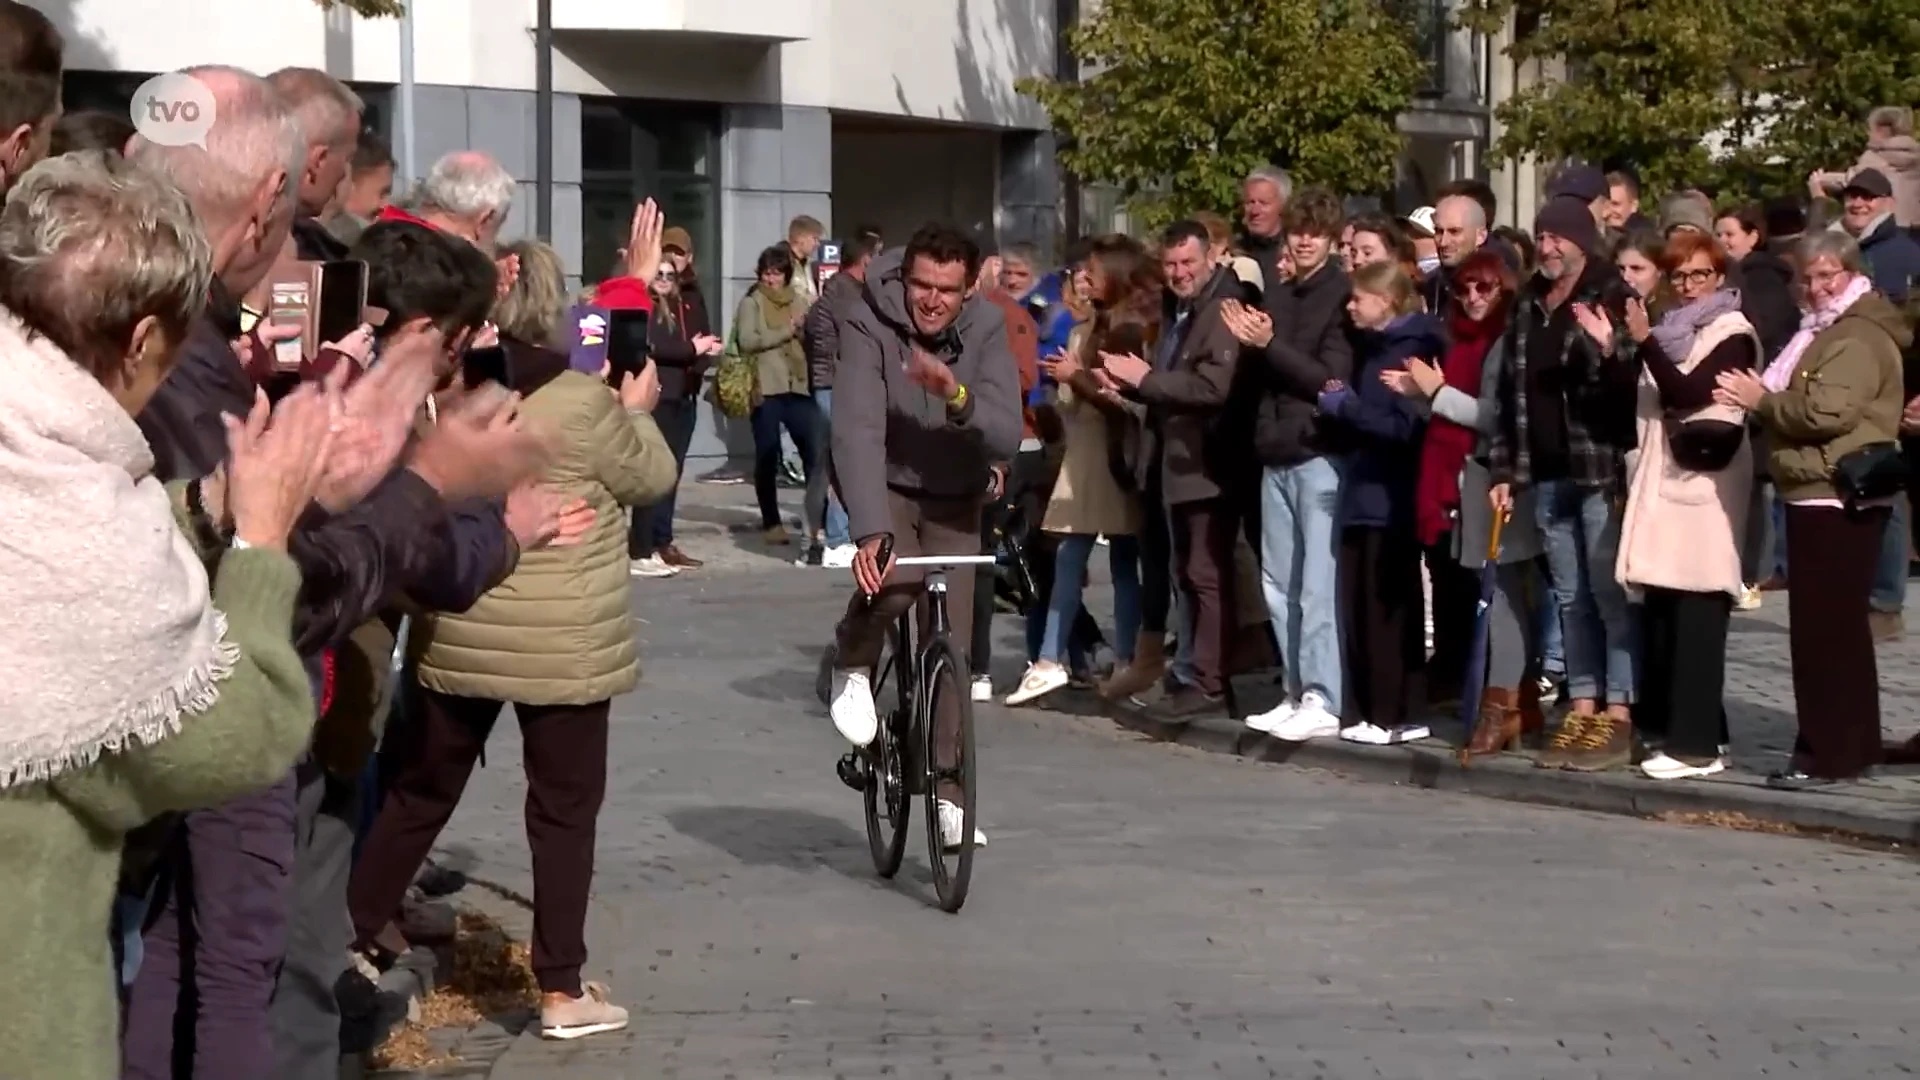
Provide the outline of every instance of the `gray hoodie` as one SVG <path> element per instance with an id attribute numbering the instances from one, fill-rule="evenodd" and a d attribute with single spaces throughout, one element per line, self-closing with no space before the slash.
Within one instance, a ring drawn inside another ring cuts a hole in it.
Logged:
<path id="1" fill-rule="evenodd" d="M 968 393 L 967 405 L 957 413 L 906 375 L 913 335 L 900 253 L 887 253 L 871 263 L 863 295 L 849 303 L 839 327 L 839 355 L 833 392 L 832 463 L 855 541 L 894 531 L 887 491 L 946 498 L 986 497 L 991 466 L 1012 461 L 1022 434 L 1020 380 L 1001 311 L 979 294 L 966 298 L 954 325 L 930 351 L 948 364 Z"/>

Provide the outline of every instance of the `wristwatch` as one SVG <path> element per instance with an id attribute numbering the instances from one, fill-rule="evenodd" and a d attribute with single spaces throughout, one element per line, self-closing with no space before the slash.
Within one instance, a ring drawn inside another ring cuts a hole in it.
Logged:
<path id="1" fill-rule="evenodd" d="M 956 384 L 955 392 L 946 400 L 947 407 L 950 412 L 960 412 L 966 407 L 969 397 L 967 387 L 963 384 Z"/>

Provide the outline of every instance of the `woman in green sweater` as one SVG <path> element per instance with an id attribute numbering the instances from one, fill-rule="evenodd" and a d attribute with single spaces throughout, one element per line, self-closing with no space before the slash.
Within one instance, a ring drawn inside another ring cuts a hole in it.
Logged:
<path id="1" fill-rule="evenodd" d="M 777 481 L 782 455 L 781 432 L 783 427 L 799 452 L 804 472 L 810 477 L 816 465 L 817 408 L 811 397 L 805 354 L 800 333 L 808 304 L 794 285 L 795 264 L 792 252 L 783 244 L 763 250 L 757 262 L 757 280 L 738 307 L 733 328 L 740 355 L 756 362 L 758 400 L 750 416 L 755 448 L 755 491 L 768 544 L 790 544 L 779 510 Z"/>
<path id="2" fill-rule="evenodd" d="M 321 389 L 296 392 L 268 417 L 264 400 L 245 421 L 229 419 L 230 461 L 218 476 L 171 492 L 154 477 L 152 453 L 132 419 L 164 378 L 191 322 L 205 308 L 211 249 L 187 203 L 172 187 L 130 164 L 95 153 L 50 159 L 24 175 L 0 212 L 0 359 L 9 375 L 0 410 L 0 604 L 9 615 L 0 648 L 0 684 L 8 687 L 7 714 L 0 730 L 0 923 L 11 931 L 10 957 L 0 984 L 0 1071 L 9 1076 L 109 1080 L 119 1076 L 116 985 L 108 926 L 124 834 L 160 814 L 212 805 L 264 787 L 285 773 L 308 740 L 314 719 L 310 685 L 290 638 L 299 574 L 284 550 L 293 523 L 311 499 L 328 459 L 336 398 Z"/>

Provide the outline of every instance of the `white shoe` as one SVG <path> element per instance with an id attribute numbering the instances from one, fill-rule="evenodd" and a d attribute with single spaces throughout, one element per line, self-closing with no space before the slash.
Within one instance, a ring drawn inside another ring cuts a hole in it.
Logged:
<path id="1" fill-rule="evenodd" d="M 1430 731 L 1426 725 L 1405 724 L 1386 728 L 1364 721 L 1340 730 L 1340 737 L 1345 741 L 1373 745 L 1395 745 L 1429 737 Z"/>
<path id="2" fill-rule="evenodd" d="M 1284 700 L 1278 705 L 1269 711 L 1247 717 L 1244 722 L 1249 729 L 1260 732 L 1269 733 L 1286 724 L 1298 710 L 1299 706 L 1291 700 Z"/>
<path id="3" fill-rule="evenodd" d="M 1725 757 L 1716 757 L 1704 764 L 1690 764 L 1661 751 L 1644 760 L 1641 765 L 1642 773 L 1651 779 L 1666 780 L 1696 778 L 1714 775 L 1726 769 Z"/>
<path id="4" fill-rule="evenodd" d="M 635 577 L 658 578 L 670 577 L 679 573 L 679 568 L 669 565 L 657 553 L 642 559 L 630 560 L 630 575 Z"/>
<path id="5" fill-rule="evenodd" d="M 985 675 L 979 675 L 973 679 L 971 687 L 971 697 L 973 702 L 980 703 L 991 702 L 993 695 L 992 677 Z"/>
<path id="6" fill-rule="evenodd" d="M 838 731 L 855 746 L 863 748 L 871 744 L 877 734 L 878 724 L 877 712 L 868 675 L 864 672 L 836 670 L 832 676 L 830 715 Z"/>
<path id="7" fill-rule="evenodd" d="M 1761 609 L 1763 602 L 1763 594 L 1756 585 L 1744 585 L 1741 596 L 1736 600 L 1735 606 L 1737 610 L 1750 611 Z"/>
<path id="8" fill-rule="evenodd" d="M 960 806 L 948 800 L 942 799 L 938 801 L 938 815 L 943 847 L 948 850 L 953 850 L 961 846 L 964 812 Z M 976 826 L 973 836 L 973 843 L 976 848 L 986 846 L 988 841 L 985 833 Z"/>
<path id="9" fill-rule="evenodd" d="M 1020 706 L 1067 686 L 1072 678 L 1064 666 L 1036 663 L 1029 668 L 1014 691 L 1007 696 L 1005 703 L 1009 706 Z"/>
<path id="10" fill-rule="evenodd" d="M 833 569 L 847 569 L 852 567 L 855 555 L 858 549 L 854 544 L 848 544 L 827 547 L 823 554 L 822 567 Z"/>
<path id="11" fill-rule="evenodd" d="M 1334 737 L 1340 734 L 1339 718 L 1327 709 L 1325 700 L 1318 692 L 1309 691 L 1303 696 L 1299 706 L 1285 721 L 1275 726 L 1269 733 L 1276 739 L 1299 742 L 1313 739 Z"/>

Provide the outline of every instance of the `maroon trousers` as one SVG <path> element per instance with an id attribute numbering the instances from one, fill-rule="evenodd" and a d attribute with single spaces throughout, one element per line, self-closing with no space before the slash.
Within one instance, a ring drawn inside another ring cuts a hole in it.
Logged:
<path id="1" fill-rule="evenodd" d="M 1239 517 L 1228 498 L 1218 498 L 1172 505 L 1169 520 L 1176 576 L 1192 603 L 1195 682 L 1199 690 L 1213 696 L 1224 692 L 1227 686 L 1228 665 L 1237 613 L 1235 601 L 1236 566 L 1235 555 Z"/>
<path id="2" fill-rule="evenodd" d="M 541 990 L 578 996 L 586 951 L 584 931 L 593 872 L 597 817 L 605 790 L 610 702 L 582 705 L 514 705 L 522 729 L 527 790 L 525 816 L 535 885 L 532 963 Z M 457 804 L 504 702 L 458 697 L 420 689 L 417 712 L 391 734 L 397 766 L 393 781 L 352 873 L 348 899 L 357 941 L 363 948 L 398 915 L 407 890 Z"/>
<path id="3" fill-rule="evenodd" d="M 1880 761 L 1882 746 L 1876 654 L 1867 614 L 1883 533 L 1891 510 L 1883 506 L 1862 511 L 1790 504 L 1784 509 L 1791 566 L 1788 582 L 1789 642 L 1798 731 L 1794 752 L 1795 765 L 1813 776 L 1841 779 L 1853 778 Z"/>

